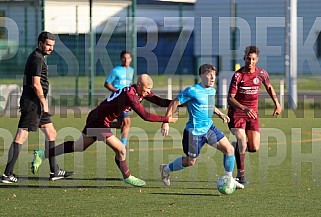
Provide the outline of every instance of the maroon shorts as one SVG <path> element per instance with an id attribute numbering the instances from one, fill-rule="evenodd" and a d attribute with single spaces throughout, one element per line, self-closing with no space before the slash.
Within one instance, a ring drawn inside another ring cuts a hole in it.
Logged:
<path id="1" fill-rule="evenodd" d="M 231 114 L 230 116 L 229 114 L 230 120 L 230 121 L 228 124 L 229 129 L 238 128 L 240 128 L 246 130 L 250 130 L 260 132 L 259 123 L 259 118 L 255 119 L 253 119 L 243 115 L 241 116 L 235 114 Z"/>
<path id="2" fill-rule="evenodd" d="M 106 126 L 104 120 L 98 118 L 98 113 L 96 109 L 93 109 L 88 115 L 86 120 L 86 124 L 82 132 L 84 134 L 90 137 L 92 137 L 100 141 L 105 141 L 107 137 L 108 138 L 112 136 L 113 136 L 113 134 L 108 126 Z"/>

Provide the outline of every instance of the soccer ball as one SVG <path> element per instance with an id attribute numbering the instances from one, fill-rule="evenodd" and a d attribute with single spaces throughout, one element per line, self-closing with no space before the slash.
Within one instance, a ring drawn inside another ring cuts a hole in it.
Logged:
<path id="1" fill-rule="evenodd" d="M 228 195 L 233 193 L 235 191 L 236 187 L 236 183 L 232 176 L 223 175 L 225 176 L 220 177 L 217 182 L 217 188 L 220 193 Z"/>

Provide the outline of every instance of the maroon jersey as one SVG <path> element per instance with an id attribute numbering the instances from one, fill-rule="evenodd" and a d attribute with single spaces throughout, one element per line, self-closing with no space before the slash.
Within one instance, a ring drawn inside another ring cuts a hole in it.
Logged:
<path id="1" fill-rule="evenodd" d="M 260 90 L 261 84 L 265 85 L 266 88 L 270 84 L 269 73 L 263 69 L 256 67 L 255 73 L 249 73 L 244 71 L 244 66 L 242 68 L 235 72 L 232 78 L 229 89 L 229 94 L 235 94 L 235 99 L 241 104 L 245 106 L 258 112 L 258 101 Z M 245 113 L 239 109 L 229 106 L 229 112 L 240 113 L 238 112 Z"/>
<path id="2" fill-rule="evenodd" d="M 96 121 L 101 122 L 95 127 L 101 127 L 103 123 L 104 127 L 110 127 L 110 123 L 125 111 L 128 111 L 132 109 L 143 119 L 147 121 L 154 122 L 168 122 L 168 116 L 160 116 L 147 112 L 141 103 L 144 97 L 139 95 L 136 90 L 136 85 L 131 86 L 120 89 L 112 94 L 91 112 L 95 114 Z M 165 107 L 169 106 L 171 100 L 164 99 L 160 98 L 152 93 L 151 93 L 144 98 L 151 102 L 160 106 Z"/>

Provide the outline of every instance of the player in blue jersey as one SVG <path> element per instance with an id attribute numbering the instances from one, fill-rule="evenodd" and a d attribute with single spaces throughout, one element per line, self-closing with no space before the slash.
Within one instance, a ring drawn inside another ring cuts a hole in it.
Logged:
<path id="1" fill-rule="evenodd" d="M 122 88 L 130 86 L 132 83 L 133 78 L 134 74 L 134 69 L 130 66 L 132 59 L 131 53 L 128 50 L 124 50 L 120 53 L 121 65 L 114 67 L 106 78 L 104 86 L 113 93 Z M 128 137 L 131 121 L 127 110 L 124 113 L 117 118 L 117 122 L 115 122 L 111 123 L 111 128 L 121 128 L 121 139 L 120 137 L 121 142 L 125 145 L 127 144 Z"/>
<path id="2" fill-rule="evenodd" d="M 224 154 L 223 163 L 226 175 L 231 176 L 234 168 L 235 161 L 234 148 L 220 130 L 214 126 L 212 119 L 213 112 L 226 123 L 230 121 L 229 117 L 223 114 L 219 109 L 215 107 L 215 97 L 216 91 L 213 87 L 215 82 L 216 68 L 210 64 L 204 64 L 199 69 L 199 74 L 201 82 L 193 86 L 188 87 L 183 91 L 172 101 L 167 110 L 166 115 L 167 116 L 171 117 L 176 110 L 177 106 L 182 104 L 186 104 L 189 115 L 189 119 L 185 127 L 183 135 L 182 144 L 185 155 L 184 157 L 180 157 L 168 164 L 164 164 L 160 165 L 160 169 L 162 181 L 166 186 L 170 186 L 170 172 L 181 170 L 187 167 L 192 166 L 195 164 L 198 157 L 203 146 L 207 143 L 211 146 L 216 148 Z M 168 135 L 169 129 L 169 123 L 163 123 L 161 128 L 163 136 Z M 241 189 L 245 187 L 241 184 L 236 182 L 237 188 Z"/>

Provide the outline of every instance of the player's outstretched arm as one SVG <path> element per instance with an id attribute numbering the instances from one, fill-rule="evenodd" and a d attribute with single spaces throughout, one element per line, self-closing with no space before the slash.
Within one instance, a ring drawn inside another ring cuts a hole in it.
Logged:
<path id="1" fill-rule="evenodd" d="M 169 119 L 175 119 L 173 115 L 175 112 L 177 108 L 180 104 L 180 102 L 176 99 L 172 100 L 172 101 L 167 109 L 165 116 L 169 117 Z M 169 131 L 169 124 L 167 123 L 163 123 L 161 127 L 161 131 L 163 136 L 164 136 L 168 135 Z M 176 121 L 177 119 L 176 117 L 176 119 Z"/>
<path id="2" fill-rule="evenodd" d="M 147 112 L 143 105 L 138 101 L 136 100 L 137 101 L 133 100 L 132 103 L 131 107 L 143 120 L 153 122 L 163 122 L 167 123 L 170 122 L 174 122 L 178 121 L 174 118 L 169 119 L 169 117 L 167 116 L 161 116 Z"/>
<path id="3" fill-rule="evenodd" d="M 152 103 L 162 107 L 168 107 L 170 104 L 172 100 L 162 98 L 158 96 L 153 93 L 151 93 L 145 97 L 146 100 Z"/>

